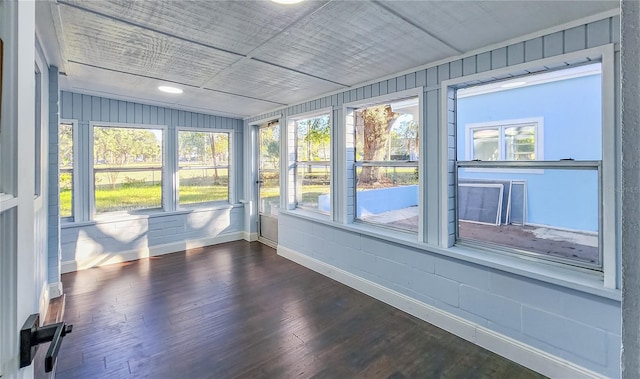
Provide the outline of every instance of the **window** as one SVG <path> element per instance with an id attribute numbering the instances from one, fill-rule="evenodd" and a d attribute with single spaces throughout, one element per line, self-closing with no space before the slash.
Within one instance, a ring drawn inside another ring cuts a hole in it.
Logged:
<path id="1" fill-rule="evenodd" d="M 495 123 L 485 124 L 475 124 L 467 125 L 467 131 L 466 136 L 469 155 L 467 160 L 493 161 L 530 161 L 540 159 L 538 131 L 541 127 L 537 121 L 531 122 L 507 122 L 495 125 Z"/>
<path id="2" fill-rule="evenodd" d="M 294 194 L 296 207 L 328 214 L 330 210 L 331 151 L 331 131 L 329 114 L 292 121 L 295 135 Z"/>
<path id="3" fill-rule="evenodd" d="M 510 253 L 515 253 L 602 271 L 603 264 L 602 245 L 602 190 L 601 185 L 603 153 L 602 74 L 601 63 L 537 74 L 505 82 L 485 84 L 457 90 L 456 103 L 457 160 L 455 164 L 457 185 L 456 198 L 456 243 L 488 247 Z M 510 83 L 519 83 L 516 88 Z"/>
<path id="4" fill-rule="evenodd" d="M 230 159 L 229 148 L 230 144 L 228 132 L 178 131 L 178 159 L 179 163 L 178 188 L 179 205 L 198 204 L 219 201 L 229 201 L 229 167 Z"/>
<path id="5" fill-rule="evenodd" d="M 418 232 L 418 207 L 419 171 L 418 167 L 419 149 L 419 140 L 418 97 L 357 108 L 353 111 L 355 138 L 354 180 L 355 194 L 355 220 L 414 232 Z"/>
<path id="6" fill-rule="evenodd" d="M 59 125 L 58 142 L 59 181 L 59 209 L 61 218 L 71 218 L 73 215 L 73 189 L 74 167 L 74 152 L 73 125 L 64 123 Z"/>
<path id="7" fill-rule="evenodd" d="M 94 126 L 93 146 L 95 199 L 95 212 L 100 213 L 118 211 L 128 211 L 142 209 L 162 207 L 163 134 L 163 130 L 159 128 L 117 127 L 107 126 Z"/>

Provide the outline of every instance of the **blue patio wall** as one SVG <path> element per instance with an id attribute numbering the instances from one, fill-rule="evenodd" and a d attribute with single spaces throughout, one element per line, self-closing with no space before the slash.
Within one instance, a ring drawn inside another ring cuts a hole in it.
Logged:
<path id="1" fill-rule="evenodd" d="M 457 160 L 466 160 L 465 124 L 539 117 L 543 118 L 543 141 L 544 160 L 557 160 L 567 158 L 578 160 L 600 160 L 602 156 L 601 134 L 601 75 L 593 75 L 583 77 L 457 99 Z M 490 170 L 483 172 L 461 172 L 460 177 L 468 178 L 525 180 L 527 184 L 527 223 L 590 231 L 598 231 L 598 208 L 597 175 L 595 171 L 547 170 L 497 172 Z"/>
<path id="2" fill-rule="evenodd" d="M 358 191 L 356 199 L 357 205 L 356 217 L 366 216 L 372 214 L 377 214 L 393 210 L 396 210 L 418 205 L 418 185 L 405 186 Z M 320 195 L 318 201 L 319 210 L 329 212 L 329 206 L 330 200 L 329 195 Z"/>

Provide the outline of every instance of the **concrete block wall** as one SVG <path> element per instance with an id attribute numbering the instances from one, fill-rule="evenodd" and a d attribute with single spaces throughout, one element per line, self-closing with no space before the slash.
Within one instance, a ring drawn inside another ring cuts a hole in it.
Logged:
<path id="1" fill-rule="evenodd" d="M 216 209 L 207 209 L 154 214 L 147 216 L 130 217 L 99 221 L 88 224 L 67 224 L 62 226 L 61 243 L 62 271 L 67 272 L 90 267 L 109 262 L 115 262 L 182 250 L 192 247 L 205 246 L 242 238 L 243 214 L 243 206 L 227 206 Z"/>
<path id="2" fill-rule="evenodd" d="M 620 302 L 532 279 L 395 243 L 363 234 L 281 213 L 279 221 L 280 230 L 279 245 L 316 259 L 437 308 L 609 377 L 619 377 L 619 369 L 621 314 Z"/>

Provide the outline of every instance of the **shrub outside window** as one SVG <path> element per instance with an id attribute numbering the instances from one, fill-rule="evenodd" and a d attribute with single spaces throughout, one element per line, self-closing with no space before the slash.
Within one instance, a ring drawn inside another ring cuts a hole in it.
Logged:
<path id="1" fill-rule="evenodd" d="M 230 161 L 229 146 L 229 133 L 225 132 L 179 131 L 178 138 L 179 185 L 178 189 L 179 205 L 198 204 L 220 201 L 229 201 L 229 165 Z"/>
<path id="2" fill-rule="evenodd" d="M 150 128 L 116 127 L 105 126 L 94 126 L 94 146 L 93 157 L 94 161 L 95 209 L 96 213 L 119 211 L 128 211 L 141 209 L 162 208 L 163 133 L 162 129 Z"/>

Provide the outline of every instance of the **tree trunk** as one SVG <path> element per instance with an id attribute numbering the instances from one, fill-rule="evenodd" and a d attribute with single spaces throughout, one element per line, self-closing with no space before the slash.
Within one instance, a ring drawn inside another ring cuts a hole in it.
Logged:
<path id="1" fill-rule="evenodd" d="M 214 169 L 214 183 L 217 184 L 218 182 L 218 175 L 217 162 L 216 155 L 215 140 L 215 136 L 209 133 L 208 137 L 208 141 L 210 145 L 212 154 L 212 162 L 215 168 Z"/>
<path id="2" fill-rule="evenodd" d="M 391 127 L 395 121 L 399 117 L 399 113 L 393 112 L 389 105 L 382 105 L 368 108 L 361 111 L 361 115 L 363 120 L 363 161 L 380 161 L 384 160 Z M 381 177 L 379 167 L 363 167 L 358 179 L 359 183 L 364 184 L 371 184 L 379 181 Z"/>

